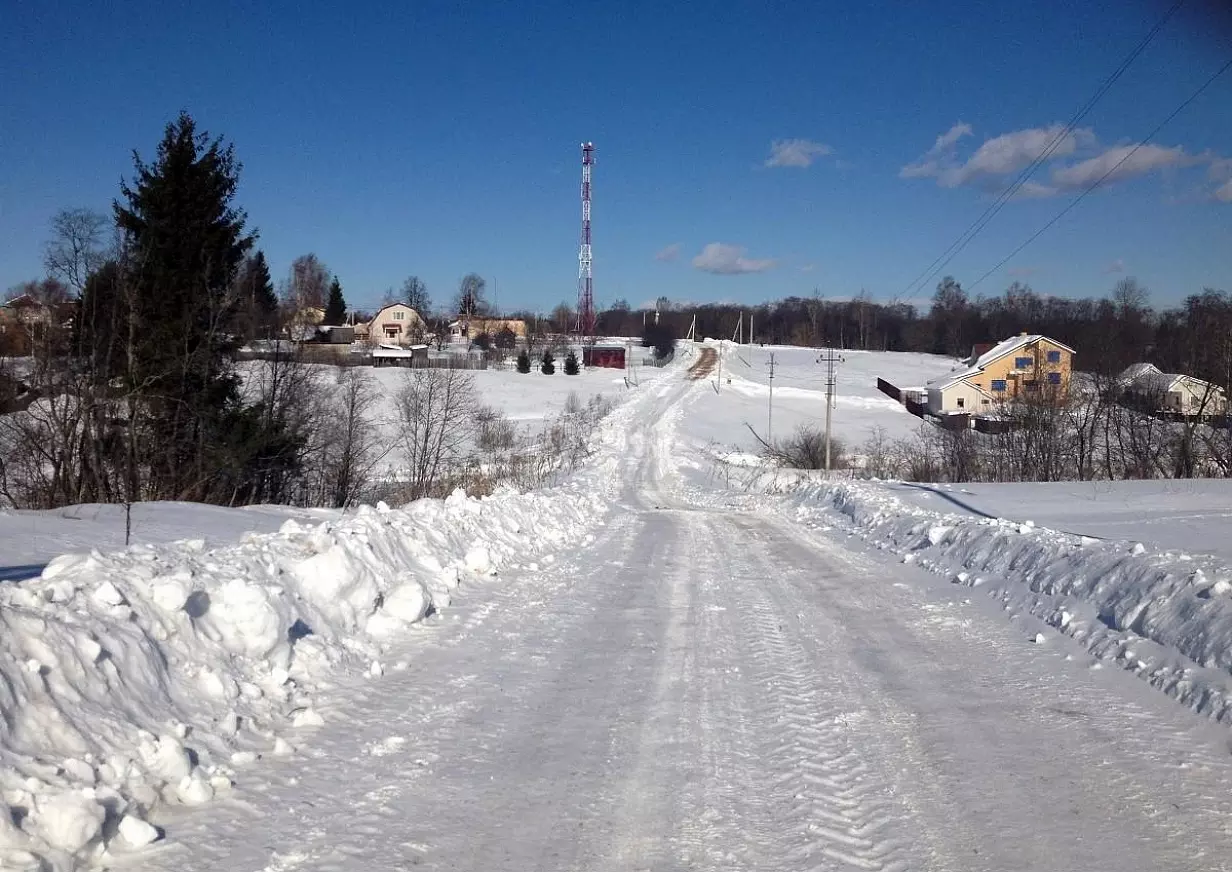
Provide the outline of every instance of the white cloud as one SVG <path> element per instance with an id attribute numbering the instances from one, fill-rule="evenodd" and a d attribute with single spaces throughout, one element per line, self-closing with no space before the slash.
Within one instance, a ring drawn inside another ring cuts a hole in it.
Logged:
<path id="1" fill-rule="evenodd" d="M 1034 181 L 1028 180 L 1022 184 L 1012 197 L 1014 199 L 1029 199 L 1044 198 L 1054 196 L 1059 192 L 1057 188 L 1052 186 L 1039 183 Z"/>
<path id="2" fill-rule="evenodd" d="M 1106 266 L 1102 273 L 1106 274 L 1123 273 L 1125 270 L 1124 260 L 1118 258 Z"/>
<path id="3" fill-rule="evenodd" d="M 1209 178 L 1218 184 L 1213 193 L 1213 198 L 1221 202 L 1232 203 L 1232 158 L 1221 158 L 1212 155 L 1208 174 Z"/>
<path id="4" fill-rule="evenodd" d="M 940 136 L 926 155 L 899 170 L 901 178 L 935 178 L 940 187 L 952 188 L 969 185 L 995 190 L 1011 182 L 1017 173 L 1037 160 L 1054 161 L 1048 182 L 1025 181 L 1014 194 L 1015 199 L 1045 198 L 1084 189 L 1100 180 L 1112 184 L 1161 170 L 1209 164 L 1209 178 L 1220 186 L 1213 192 L 1216 199 L 1232 202 L 1232 190 L 1226 182 L 1232 181 L 1232 161 L 1209 152 L 1190 154 L 1181 147 L 1119 145 L 1098 150 L 1095 132 L 1085 128 L 1068 131 L 1060 124 L 1011 131 L 988 139 L 966 159 L 959 155 L 957 147 L 961 139 L 971 134 L 971 126 L 960 122 Z"/>
<path id="5" fill-rule="evenodd" d="M 692 261 L 692 265 L 699 270 L 721 275 L 733 275 L 763 272 L 774 268 L 778 263 L 772 259 L 752 259 L 744 257 L 746 249 L 740 246 L 715 242 L 707 245 Z"/>
<path id="6" fill-rule="evenodd" d="M 810 264 L 805 264 L 799 267 L 799 272 L 812 272 L 816 268 L 815 264 L 809 263 Z"/>
<path id="7" fill-rule="evenodd" d="M 904 166 L 900 171 L 900 178 L 934 177 L 941 172 L 943 163 L 952 164 L 954 156 L 954 147 L 961 138 L 972 134 L 971 125 L 958 121 L 947 132 L 937 137 L 933 147 L 914 163 Z"/>
<path id="8" fill-rule="evenodd" d="M 1054 124 L 1046 127 L 1030 128 L 1005 133 L 987 140 L 964 162 L 958 157 L 956 145 L 964 137 L 972 134 L 971 125 L 960 122 L 938 137 L 934 145 L 921 159 L 900 169 L 900 178 L 936 178 L 939 186 L 950 188 L 987 181 L 1017 172 L 1048 153 L 1048 160 L 1073 155 L 1079 148 L 1095 144 L 1095 135 L 1090 129 L 1079 129 L 1066 133 L 1064 125 Z M 1029 181 L 1017 195 L 1025 197 L 1051 196 L 1057 191 Z"/>
<path id="9" fill-rule="evenodd" d="M 809 166 L 818 158 L 832 153 L 832 148 L 825 144 L 805 139 L 787 139 L 772 141 L 770 157 L 763 163 L 767 167 L 793 167 L 804 168 Z"/>
<path id="10" fill-rule="evenodd" d="M 671 262 L 677 260 L 681 250 L 682 244 L 678 242 L 669 245 L 656 253 L 655 260 L 662 262 Z"/>
<path id="11" fill-rule="evenodd" d="M 1032 128 L 1007 133 L 985 141 L 963 165 L 939 176 L 939 184 L 949 188 L 961 185 L 983 176 L 1001 176 L 1019 171 L 1047 154 L 1049 160 L 1074 154 L 1080 145 L 1094 144 L 1095 138 L 1091 130 L 1081 129 L 1066 133 L 1063 125 L 1056 124 L 1043 128 Z"/>
<path id="12" fill-rule="evenodd" d="M 1062 190 L 1073 190 L 1085 188 L 1108 175 L 1104 182 L 1113 183 L 1169 167 L 1188 166 L 1203 159 L 1188 155 L 1181 146 L 1169 148 L 1153 145 L 1136 146 L 1124 145 L 1110 148 L 1098 155 L 1070 166 L 1053 170 L 1052 183 Z"/>

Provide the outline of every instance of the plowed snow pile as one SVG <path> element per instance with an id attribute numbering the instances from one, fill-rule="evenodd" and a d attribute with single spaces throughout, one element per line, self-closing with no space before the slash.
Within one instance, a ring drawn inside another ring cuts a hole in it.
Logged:
<path id="1" fill-rule="evenodd" d="M 158 804 L 200 805 L 230 790 L 243 767 L 266 754 L 293 754 L 304 729 L 323 723 L 313 702 L 338 679 L 408 667 L 405 662 L 386 663 L 402 630 L 449 602 L 451 592 L 468 578 L 528 566 L 534 556 L 588 540 L 588 532 L 606 512 L 620 479 L 617 465 L 626 448 L 633 401 L 610 415 L 595 442 L 600 452 L 585 469 L 556 488 L 524 495 L 508 489 L 478 500 L 459 492 L 445 500 L 422 500 L 397 511 L 382 505 L 315 525 L 289 519 L 276 534 L 249 534 L 237 544 L 208 550 L 201 540 L 63 556 L 50 561 L 38 578 L 0 585 L 0 869 L 70 870 L 139 848 L 162 835 L 145 820 Z"/>
<path id="2" fill-rule="evenodd" d="M 953 583 L 980 589 L 1001 600 L 1007 612 L 1031 614 L 1083 644 L 1097 659 L 1116 663 L 1194 709 L 1223 722 L 1232 722 L 1232 568 L 1216 556 L 1197 556 L 1174 550 L 1152 549 L 1131 540 L 1103 540 L 1037 527 L 1034 523 L 929 511 L 892 496 L 883 484 L 854 482 L 834 485 L 791 484 L 787 512 L 807 525 L 848 530 L 878 549 L 901 555 L 901 560 L 949 577 Z"/>

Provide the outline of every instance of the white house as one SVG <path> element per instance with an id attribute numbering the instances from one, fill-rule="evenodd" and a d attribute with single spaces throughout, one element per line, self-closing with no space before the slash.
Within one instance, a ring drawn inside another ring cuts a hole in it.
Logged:
<path id="1" fill-rule="evenodd" d="M 425 323 L 419 314 L 411 307 L 403 303 L 392 303 L 379 310 L 368 325 L 368 340 L 372 342 L 402 345 L 410 345 L 418 341 L 426 331 Z"/>
<path id="2" fill-rule="evenodd" d="M 949 376 L 929 382 L 927 386 L 927 409 L 934 414 L 983 414 L 992 412 L 993 397 L 968 381 L 969 371 L 964 370 Z"/>
<path id="3" fill-rule="evenodd" d="M 1123 392 L 1131 397 L 1154 406 L 1154 410 L 1184 415 L 1220 415 L 1228 413 L 1228 405 L 1225 390 L 1210 382 L 1183 374 L 1165 373 L 1150 363 L 1138 363 L 1130 366 L 1119 375 L 1117 381 Z"/>

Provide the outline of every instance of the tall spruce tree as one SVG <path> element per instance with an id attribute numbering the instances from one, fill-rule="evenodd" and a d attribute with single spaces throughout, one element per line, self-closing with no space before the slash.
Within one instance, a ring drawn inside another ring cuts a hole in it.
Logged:
<path id="1" fill-rule="evenodd" d="M 218 454 L 240 413 L 238 383 L 228 354 L 234 341 L 227 329 L 234 316 L 234 298 L 229 294 L 237 270 L 254 240 L 245 230 L 246 214 L 234 204 L 240 168 L 232 147 L 199 131 L 190 115 L 183 113 L 166 128 L 153 165 L 134 155 L 135 180 L 122 186 L 122 200 L 113 203 L 117 224 L 124 234 L 129 266 L 126 275 L 135 330 L 130 331 L 125 355 L 129 388 L 139 400 L 146 427 L 144 454 L 147 497 L 208 500 L 219 467 L 235 465 Z"/>
<path id="2" fill-rule="evenodd" d="M 340 283 L 336 275 L 332 281 L 329 288 L 323 323 L 327 325 L 337 326 L 343 324 L 347 310 Z"/>
<path id="3" fill-rule="evenodd" d="M 263 251 L 258 250 L 246 259 L 240 271 L 238 286 L 239 305 L 242 311 L 241 332 L 246 339 L 272 339 L 276 333 L 278 318 L 278 300 L 268 265 Z"/>

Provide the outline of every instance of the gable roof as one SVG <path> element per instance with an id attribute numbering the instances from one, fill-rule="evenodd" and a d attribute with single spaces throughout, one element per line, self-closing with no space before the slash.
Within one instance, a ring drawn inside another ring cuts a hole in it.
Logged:
<path id="1" fill-rule="evenodd" d="M 1117 382 L 1123 385 L 1128 385 L 1146 376 L 1150 376 L 1162 374 L 1160 370 L 1152 364 L 1148 363 L 1136 363 L 1130 365 L 1117 376 Z"/>
<path id="2" fill-rule="evenodd" d="M 981 374 L 984 369 L 996 361 L 1028 345 L 1041 341 L 1045 341 L 1073 354 L 1074 350 L 1063 344 L 1041 334 L 1020 334 L 993 345 L 965 368 L 935 379 L 925 384 L 928 389 L 943 390 L 969 378 Z"/>
<path id="3" fill-rule="evenodd" d="M 1117 381 L 1121 386 L 1139 391 L 1165 393 L 1171 391 L 1181 382 L 1188 382 L 1198 386 L 1208 386 L 1218 392 L 1223 391 L 1219 386 L 1199 378 L 1179 373 L 1164 373 L 1157 367 L 1148 363 L 1137 363 L 1128 367 L 1117 377 Z"/>
<path id="4" fill-rule="evenodd" d="M 973 367 L 982 370 L 992 363 L 1030 344 L 1042 341 L 1046 341 L 1074 355 L 1074 350 L 1066 345 L 1041 334 L 1021 334 L 1002 341 L 983 354 L 974 362 Z"/>

